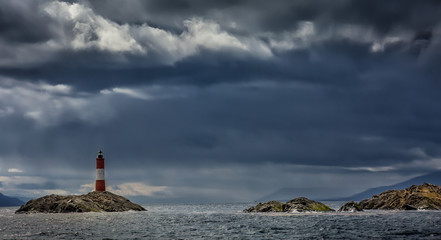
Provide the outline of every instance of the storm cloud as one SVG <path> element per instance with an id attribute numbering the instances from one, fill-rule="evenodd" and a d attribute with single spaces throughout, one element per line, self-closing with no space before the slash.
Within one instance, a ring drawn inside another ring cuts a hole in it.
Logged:
<path id="1" fill-rule="evenodd" d="M 439 62 L 441 58 L 441 3 L 437 1 L 249 1 L 245 0 L 217 1 L 180 0 L 176 1 L 130 1 L 0 1 L 0 186 L 0 192 L 12 195 L 33 196 L 48 193 L 73 193 L 89 191 L 93 188 L 95 154 L 100 148 L 104 151 L 109 186 L 112 190 L 127 196 L 188 201 L 200 200 L 243 201 L 254 200 L 278 188 L 291 187 L 317 189 L 317 197 L 349 194 L 371 187 L 394 183 L 441 168 L 441 109 L 441 88 Z"/>

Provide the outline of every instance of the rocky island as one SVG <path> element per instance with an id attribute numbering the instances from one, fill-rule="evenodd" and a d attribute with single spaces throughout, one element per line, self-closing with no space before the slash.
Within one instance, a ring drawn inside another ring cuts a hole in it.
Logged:
<path id="1" fill-rule="evenodd" d="M 393 210 L 441 210 L 441 187 L 439 186 L 428 183 L 425 183 L 421 185 L 414 185 L 403 190 L 392 190 L 386 191 L 369 199 L 362 200 L 359 204 L 363 209 Z"/>
<path id="2" fill-rule="evenodd" d="M 337 211 L 342 212 L 356 212 L 363 211 L 363 209 L 360 204 L 357 203 L 353 201 L 351 201 L 346 203 Z"/>
<path id="3" fill-rule="evenodd" d="M 311 200 L 304 197 L 300 197 L 291 200 L 285 203 L 277 201 L 271 201 L 264 203 L 260 203 L 250 208 L 244 210 L 244 212 L 304 212 L 308 211 L 321 212 L 335 211 L 328 206 L 322 203 Z"/>
<path id="4" fill-rule="evenodd" d="M 147 211 L 143 207 L 130 201 L 123 197 L 107 191 L 100 192 L 99 190 L 82 195 L 72 195 L 66 196 L 54 195 L 49 195 L 28 201 L 26 204 L 21 206 L 15 213 L 59 213 L 82 212 L 119 212 L 132 210 L 137 211 Z"/>
<path id="5" fill-rule="evenodd" d="M 359 203 L 352 201 L 346 203 L 337 211 L 342 212 L 357 212 L 365 210 L 441 210 L 441 187 L 430 183 L 425 183 L 421 185 L 413 185 L 403 190 L 389 190 L 377 195 L 375 195 L 371 198 L 363 200 Z M 260 203 L 254 206 L 244 210 L 244 212 L 300 212 L 311 211 L 320 212 L 335 211 L 323 203 L 310 200 L 304 197 L 300 197 L 291 200 L 285 203 L 278 201 L 271 201 L 264 203 Z"/>

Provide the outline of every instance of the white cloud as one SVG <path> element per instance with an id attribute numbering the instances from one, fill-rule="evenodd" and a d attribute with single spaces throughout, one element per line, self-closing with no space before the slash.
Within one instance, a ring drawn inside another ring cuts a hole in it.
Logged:
<path id="1" fill-rule="evenodd" d="M 10 168 L 6 171 L 8 171 L 8 173 L 23 173 L 23 170 L 16 168 Z"/>
<path id="2" fill-rule="evenodd" d="M 145 51 L 130 34 L 128 25 L 119 25 L 94 13 L 93 10 L 80 4 L 76 3 L 71 4 L 64 2 L 52 2 L 45 7 L 45 11 L 52 17 L 68 25 L 73 24 L 73 30 L 72 28 L 73 38 L 70 42 L 71 46 L 75 49 L 97 48 L 101 50 L 117 52 L 145 53 Z M 64 38 L 68 37 L 68 34 L 62 33 Z"/>
<path id="3" fill-rule="evenodd" d="M 353 167 L 347 168 L 345 169 L 356 171 L 360 171 L 377 172 L 386 172 L 394 170 L 398 169 L 397 168 L 393 166 L 382 166 L 378 167 Z"/>
<path id="4" fill-rule="evenodd" d="M 64 121 L 85 121 L 89 123 L 94 123 L 98 121 L 95 117 L 97 113 L 109 119 L 113 115 L 112 108 L 106 104 L 107 99 L 103 98 L 98 95 L 83 95 L 76 93 L 71 86 L 58 84 L 59 85 L 52 85 L 42 81 L 35 83 L 20 81 L 0 76 L 0 116 L 14 115 L 21 115 L 36 122 L 40 127 L 44 127 L 56 125 Z M 7 106 L 1 106 L 2 103 L 7 103 Z"/>
<path id="5" fill-rule="evenodd" d="M 103 95 L 122 95 L 127 96 L 133 98 L 144 100 L 153 100 L 175 98 L 180 98 L 185 97 L 191 94 L 195 91 L 194 87 L 186 86 L 167 86 L 167 87 L 156 85 L 151 86 L 134 88 L 122 87 L 117 87 L 109 89 L 104 89 L 99 92 Z"/>
<path id="6" fill-rule="evenodd" d="M 384 36 L 379 35 L 372 27 L 352 24 L 346 24 L 334 25 L 324 30 L 317 31 L 314 22 L 306 21 L 299 23 L 297 29 L 285 32 L 279 35 L 271 34 L 267 34 L 271 48 L 281 51 L 286 51 L 288 50 L 309 48 L 313 44 L 323 42 L 334 39 L 339 40 L 345 39 L 352 42 L 363 43 L 369 45 L 372 52 L 380 52 L 384 51 L 387 45 L 400 42 L 409 42 L 412 38 L 412 33 L 408 31 L 404 31 L 400 29 L 396 29 L 390 32 L 388 35 Z"/>
<path id="7" fill-rule="evenodd" d="M 64 84 L 60 84 L 52 85 L 44 83 L 40 83 L 38 86 L 39 89 L 50 92 L 57 93 L 67 94 L 71 92 L 72 91 L 72 87 Z"/>
<path id="8" fill-rule="evenodd" d="M 113 193 L 125 196 L 154 196 L 159 193 L 164 194 L 169 194 L 169 190 L 168 187 L 164 186 L 150 186 L 140 182 L 127 182 L 129 183 L 125 183 L 114 186 L 108 186 L 106 190 L 113 192 Z"/>
<path id="9" fill-rule="evenodd" d="M 0 176 L 0 182 L 2 182 L 2 185 L 8 187 L 12 188 L 18 185 L 23 184 L 42 184 L 46 182 L 46 180 L 40 177 L 30 176 Z"/>
<path id="10" fill-rule="evenodd" d="M 264 58 L 268 58 L 273 56 L 271 49 L 265 43 L 253 36 L 243 37 L 234 36 L 230 33 L 221 30 L 221 26 L 217 23 L 212 21 L 208 21 L 200 18 L 193 18 L 183 22 L 187 29 L 187 31 L 183 32 L 180 37 L 186 42 L 188 46 L 195 48 L 205 48 L 217 51 L 226 50 L 237 51 L 250 54 L 255 57 Z"/>
<path id="11" fill-rule="evenodd" d="M 113 94 L 113 93 L 126 95 L 130 97 L 136 98 L 144 100 L 149 100 L 153 98 L 146 93 L 136 90 L 128 88 L 113 88 L 111 89 L 105 89 L 100 91 L 101 94 Z"/>
<path id="12" fill-rule="evenodd" d="M 310 44 L 316 33 L 314 22 L 306 21 L 305 22 L 301 22 L 296 30 L 292 32 L 285 32 L 281 37 L 277 38 L 270 38 L 270 46 L 278 50 L 291 50 L 293 49 L 309 47 Z"/>
<path id="13" fill-rule="evenodd" d="M 43 119 L 43 113 L 40 111 L 28 111 L 30 112 L 25 112 L 24 115 L 25 117 L 36 120 L 37 121 L 41 121 L 42 123 Z"/>
<path id="14" fill-rule="evenodd" d="M 187 28 L 187 32 L 185 32 L 181 35 L 184 40 L 193 45 L 197 47 L 200 46 L 215 50 L 220 50 L 226 48 L 234 48 L 246 51 L 250 49 L 237 38 L 231 35 L 224 31 L 221 31 L 219 24 L 215 23 L 216 22 L 204 21 L 199 18 L 193 18 L 184 22 L 184 24 Z"/>
<path id="15" fill-rule="evenodd" d="M 389 36 L 382 39 L 376 40 L 374 40 L 371 46 L 371 51 L 374 52 L 383 52 L 388 44 L 391 44 L 400 42 L 405 40 L 405 37 Z"/>
<path id="16" fill-rule="evenodd" d="M 185 30 L 180 35 L 176 35 L 161 29 L 151 27 L 145 24 L 139 27 L 132 27 L 132 33 L 138 40 L 142 44 L 147 48 L 158 53 L 159 57 L 170 64 L 189 56 L 197 54 L 202 49 L 208 49 L 214 51 L 229 51 L 232 53 L 239 53 L 261 58 L 267 58 L 273 56 L 270 48 L 263 42 L 257 38 L 252 36 L 244 37 L 238 37 L 222 30 L 218 23 L 200 18 L 192 18 L 184 21 Z"/>
<path id="17" fill-rule="evenodd" d="M 14 116 L 21 116 L 35 122 L 37 127 L 49 127 L 56 126 L 62 123 L 81 121 L 90 124 L 100 124 L 104 121 L 108 121 L 112 120 L 119 108 L 112 103 L 118 100 L 122 96 L 149 101 L 173 98 L 182 98 L 194 93 L 195 87 L 171 86 L 142 86 L 135 88 L 122 86 L 109 89 L 102 89 L 99 94 L 90 94 L 78 92 L 69 85 L 52 85 L 42 81 L 35 83 L 20 81 L 9 78 L 0 77 L 0 117 Z M 97 115 L 102 116 L 102 118 L 96 118 Z M 2 106 L 3 102 L 8 105 Z"/>
<path id="18" fill-rule="evenodd" d="M 114 61 L 126 61 L 125 53 L 146 57 L 145 61 L 172 64 L 184 58 L 198 54 L 201 49 L 208 49 L 212 51 L 227 51 L 235 57 L 246 56 L 261 58 L 269 58 L 273 56 L 272 50 L 268 44 L 255 35 L 237 35 L 223 30 L 220 24 L 214 21 L 195 17 L 182 22 L 184 27 L 181 33 L 173 33 L 164 29 L 152 27 L 145 23 L 139 25 L 119 24 L 98 14 L 91 8 L 80 3 L 72 3 L 54 1 L 40 4 L 36 11 L 43 15 L 48 15 L 53 21 L 49 22 L 52 36 L 48 41 L 31 44 L 16 44 L 12 45 L 0 39 L 0 66 L 32 65 L 39 64 L 49 61 L 58 53 L 68 50 L 81 51 L 91 49 L 113 53 Z M 68 91 L 68 89 L 62 90 L 60 85 L 57 90 Z M 155 54 L 147 54 L 151 52 Z"/>
<path id="19" fill-rule="evenodd" d="M 198 53 L 201 48 L 209 49 L 215 51 L 229 50 L 233 52 L 237 51 L 257 57 L 267 58 L 272 56 L 271 49 L 262 41 L 252 36 L 248 37 L 237 37 L 225 31 L 223 31 L 218 23 L 200 18 L 192 18 L 184 21 L 185 30 L 179 35 L 174 34 L 162 29 L 151 27 L 145 23 L 139 26 L 131 26 L 127 24 L 121 25 L 103 17 L 95 13 L 92 9 L 80 4 L 76 3 L 71 4 L 63 2 L 50 2 L 44 9 L 50 16 L 62 24 L 58 25 L 59 39 L 51 43 L 53 46 L 70 47 L 77 50 L 92 48 L 96 48 L 104 51 L 119 52 L 126 52 L 145 55 L 149 50 L 157 52 L 157 57 L 170 64 L 184 58 Z M 66 33 L 65 28 L 71 25 L 72 36 Z"/>
<path id="20" fill-rule="evenodd" d="M 265 59 L 273 57 L 273 51 L 285 51 L 309 48 L 314 44 L 331 40 L 345 40 L 366 44 L 372 52 L 382 52 L 391 44 L 399 42 L 412 42 L 413 33 L 399 28 L 394 29 L 385 36 L 378 33 L 373 27 L 353 24 L 329 24 L 327 28 L 319 29 L 314 22 L 310 21 L 299 22 L 296 28 L 282 33 L 238 33 L 224 29 L 246 29 L 246 26 L 237 26 L 238 22 L 228 21 L 224 26 L 213 20 L 196 17 L 185 20 L 181 32 L 177 33 L 156 27 L 149 26 L 147 22 L 135 25 L 117 23 L 100 15 L 85 4 L 52 1 L 40 4 L 36 11 L 42 15 L 47 15 L 54 20 L 49 22 L 51 31 L 54 35 L 48 41 L 32 44 L 10 43 L 0 41 L 0 66 L 8 66 L 40 64 L 51 60 L 56 54 L 68 50 L 80 51 L 92 49 L 100 51 L 113 53 L 113 59 L 107 59 L 111 61 L 122 62 L 127 61 L 126 54 L 133 54 L 144 57 L 145 62 L 141 61 L 136 64 L 143 64 L 152 62 L 166 64 L 173 64 L 187 57 L 197 55 L 203 49 L 218 52 L 227 51 L 230 56 L 235 57 L 248 56 Z"/>
<path id="21" fill-rule="evenodd" d="M 81 185 L 79 190 L 77 190 L 81 193 L 85 193 L 89 192 L 94 191 L 95 185 L 94 181 L 93 183 L 85 184 Z"/>
<path id="22" fill-rule="evenodd" d="M 146 23 L 139 25 L 118 24 L 97 14 L 90 8 L 78 3 L 55 2 L 51 2 L 44 7 L 44 11 L 59 24 L 52 27 L 58 32 L 58 39 L 52 39 L 46 42 L 45 46 L 53 49 L 57 51 L 68 48 L 79 50 L 94 48 L 104 51 L 139 54 L 146 55 L 148 51 L 154 51 L 157 53 L 155 57 L 162 61 L 171 64 L 184 58 L 196 54 L 202 49 L 208 49 L 214 51 L 222 51 L 227 50 L 233 53 L 237 52 L 239 53 L 261 58 L 267 58 L 272 56 L 272 52 L 268 45 L 255 36 L 235 36 L 230 33 L 223 31 L 218 23 L 200 18 L 191 18 L 183 22 L 185 28 L 181 34 L 174 34 L 163 29 L 151 27 Z"/>
<path id="23" fill-rule="evenodd" d="M 45 189 L 43 190 L 22 190 L 23 192 L 22 194 L 25 196 L 32 196 L 32 195 L 40 197 L 41 196 L 54 194 L 59 195 L 68 195 L 69 193 L 68 191 L 61 189 Z"/>
<path id="24" fill-rule="evenodd" d="M 196 53 L 196 47 L 189 45 L 181 39 L 178 35 L 174 34 L 162 29 L 151 27 L 146 24 L 139 26 L 135 26 L 131 27 L 131 31 L 133 36 L 143 45 L 150 51 L 156 52 L 159 59 L 164 62 L 168 64 L 172 64 L 177 61 L 188 56 L 192 55 Z"/>

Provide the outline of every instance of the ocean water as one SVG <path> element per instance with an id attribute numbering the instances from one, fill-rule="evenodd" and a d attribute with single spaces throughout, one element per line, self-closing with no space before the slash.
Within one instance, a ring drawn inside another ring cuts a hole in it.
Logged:
<path id="1" fill-rule="evenodd" d="M 240 212 L 255 203 L 248 204 L 160 204 L 144 205 L 148 212 L 96 213 L 39 214 L 14 214 L 15 208 L 0 208 L 0 239 L 370 239 L 441 239 L 441 211 L 370 211 L 359 213 L 276 213 L 271 214 L 257 213 L 252 214 Z M 338 208 L 340 204 L 334 203 L 327 203 L 334 208 Z"/>

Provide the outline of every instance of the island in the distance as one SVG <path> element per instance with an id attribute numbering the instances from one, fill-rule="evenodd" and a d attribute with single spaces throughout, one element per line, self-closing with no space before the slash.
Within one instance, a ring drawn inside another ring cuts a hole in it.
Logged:
<path id="1" fill-rule="evenodd" d="M 121 196 L 106 191 L 106 187 L 104 173 L 104 161 L 103 152 L 100 150 L 96 159 L 96 172 L 95 191 L 82 195 L 74 195 L 62 196 L 53 194 L 28 201 L 26 204 L 21 206 L 15 213 L 60 213 L 83 212 L 120 212 L 132 210 L 137 211 L 146 211 L 141 205 L 136 204 Z"/>
<path id="2" fill-rule="evenodd" d="M 425 183 L 421 185 L 413 185 L 403 190 L 392 190 L 386 191 L 369 199 L 362 200 L 359 204 L 363 209 L 393 210 L 441 210 L 441 187 L 433 184 Z"/>
<path id="3" fill-rule="evenodd" d="M 389 190 L 357 203 L 352 201 L 345 204 L 337 211 L 344 212 L 356 212 L 366 210 L 441 210 L 441 187 L 430 183 L 425 183 L 421 185 L 413 185 L 403 190 Z M 255 206 L 244 210 L 244 212 L 298 212 L 309 211 L 320 212 L 335 211 L 322 203 L 310 200 L 301 196 L 285 203 L 277 201 L 270 201 L 266 203 L 260 203 Z"/>
<path id="4" fill-rule="evenodd" d="M 107 191 L 95 191 L 82 195 L 71 195 L 67 196 L 55 195 L 49 195 L 28 201 L 26 204 L 21 206 L 15 213 L 21 214 L 22 213 L 60 213 L 83 212 L 120 212 L 132 210 L 135 211 L 147 211 L 142 206 L 138 205 L 123 197 Z"/>
<path id="5" fill-rule="evenodd" d="M 304 197 L 299 197 L 284 203 L 277 201 L 270 201 L 266 203 L 260 203 L 253 207 L 244 210 L 244 212 L 302 212 L 309 211 L 322 212 L 335 211 L 328 206 L 322 203 L 311 200 Z"/>

